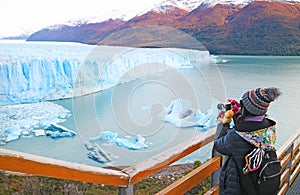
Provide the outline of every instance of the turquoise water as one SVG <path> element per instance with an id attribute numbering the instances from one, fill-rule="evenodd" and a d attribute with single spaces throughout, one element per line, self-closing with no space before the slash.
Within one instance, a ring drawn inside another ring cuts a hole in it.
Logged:
<path id="1" fill-rule="evenodd" d="M 299 127 L 297 122 L 300 94 L 299 90 L 300 57 L 251 56 L 218 56 L 217 62 L 206 65 L 196 64 L 194 68 L 174 69 L 154 75 L 140 78 L 128 83 L 122 84 L 110 89 L 77 98 L 54 101 L 70 110 L 72 115 L 63 125 L 78 132 L 78 136 L 71 138 L 52 140 L 45 137 L 38 137 L 34 139 L 22 139 L 8 144 L 3 147 L 16 150 L 69 161 L 97 166 L 118 165 L 131 165 L 146 159 L 198 134 L 202 133 L 206 130 L 195 128 L 178 128 L 171 124 L 162 122 L 158 116 L 163 106 L 168 106 L 171 101 L 179 97 L 191 100 L 192 108 L 199 108 L 204 112 L 212 107 L 211 105 L 219 101 L 224 101 L 228 98 L 239 99 L 245 91 L 259 87 L 275 86 L 280 88 L 283 94 L 277 101 L 271 104 L 268 113 L 270 117 L 278 122 L 278 130 L 277 147 L 281 146 Z M 134 136 L 138 134 L 144 136 L 149 147 L 143 150 L 130 151 L 112 144 L 102 144 L 102 148 L 113 157 L 113 163 L 102 165 L 87 158 L 84 144 L 89 138 L 99 135 L 100 131 L 111 131 L 119 133 L 119 137 Z M 210 156 L 211 144 L 180 162 L 188 162 L 198 159 L 204 160 Z"/>

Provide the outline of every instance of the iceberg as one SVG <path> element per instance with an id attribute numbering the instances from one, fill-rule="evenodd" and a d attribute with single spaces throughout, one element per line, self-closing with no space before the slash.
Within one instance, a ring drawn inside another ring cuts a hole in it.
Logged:
<path id="1" fill-rule="evenodd" d="M 21 135 L 22 131 L 18 125 L 14 125 L 14 126 L 9 127 L 2 132 L 0 134 L 4 135 L 5 136 L 1 136 L 2 141 L 7 142 L 8 142 L 19 139 L 19 138 Z"/>
<path id="2" fill-rule="evenodd" d="M 113 132 L 107 131 L 103 131 L 105 132 L 101 132 L 99 136 L 91 138 L 88 139 L 91 141 L 102 141 L 115 142 L 115 141 L 118 136 L 118 134 Z"/>
<path id="3" fill-rule="evenodd" d="M 129 138 L 117 138 L 115 141 L 116 145 L 117 145 L 126 149 L 133 150 L 135 150 L 144 149 L 148 147 L 149 146 L 145 144 L 145 138 L 139 135 L 137 135 L 134 140 L 133 140 Z"/>
<path id="4" fill-rule="evenodd" d="M 112 160 L 108 154 L 96 143 L 97 144 L 92 145 L 89 143 L 85 143 L 85 147 L 87 148 L 88 152 L 87 154 L 88 158 L 89 158 L 96 161 L 100 163 L 104 163 L 111 162 Z"/>
<path id="5" fill-rule="evenodd" d="M 128 82 L 146 75 L 155 74 L 173 68 L 177 68 L 192 67 L 196 64 L 210 63 L 210 56 L 208 51 L 204 51 L 168 48 L 137 48 L 106 46 L 94 46 L 76 43 L 58 43 L 36 42 L 12 43 L 6 42 L 0 44 L 0 105 L 37 102 L 47 100 L 52 100 L 75 97 L 95 92 L 113 87 L 121 83 Z"/>
<path id="6" fill-rule="evenodd" d="M 41 136 L 45 136 L 46 135 L 45 130 L 34 130 L 32 131 L 36 137 Z"/>
<path id="7" fill-rule="evenodd" d="M 65 121 L 67 117 L 71 116 L 70 111 L 59 105 L 51 102 L 41 102 L 37 103 L 27 104 L 12 105 L 0 106 L 0 145 L 4 145 L 9 142 L 19 139 L 24 136 L 30 137 L 33 136 L 43 136 L 47 134 L 53 137 L 71 137 L 76 135 L 76 132 L 68 129 L 58 124 Z"/>
<path id="8" fill-rule="evenodd" d="M 91 141 L 99 141 L 113 143 L 119 146 L 129 150 L 137 150 L 144 149 L 148 147 L 149 146 L 145 144 L 145 139 L 144 137 L 140 135 L 136 135 L 135 139 L 130 139 L 132 138 L 128 136 L 125 138 L 118 138 L 118 134 L 113 132 L 107 131 L 102 131 L 99 136 L 92 138 L 88 139 Z"/>
<path id="9" fill-rule="evenodd" d="M 199 109 L 195 109 L 191 108 L 191 104 L 189 100 L 179 98 L 174 100 L 173 100 L 168 107 L 163 107 L 163 110 L 159 115 L 162 121 L 167 122 L 173 124 L 177 127 L 183 128 L 192 127 L 197 127 L 205 129 L 215 126 L 215 119 L 212 108 L 206 111 L 208 112 L 202 113 Z"/>
<path id="10" fill-rule="evenodd" d="M 51 136 L 50 137 L 55 139 L 56 138 L 72 137 L 76 135 L 77 135 L 77 133 L 60 125 L 53 123 L 51 124 L 44 129 L 47 130 L 45 133 L 47 136 Z"/>
<path id="11" fill-rule="evenodd" d="M 59 131 L 46 131 L 46 135 L 49 136 L 54 139 L 59 138 L 72 137 L 76 135 L 77 134 L 72 133 L 74 132 L 65 131 L 63 132 Z"/>

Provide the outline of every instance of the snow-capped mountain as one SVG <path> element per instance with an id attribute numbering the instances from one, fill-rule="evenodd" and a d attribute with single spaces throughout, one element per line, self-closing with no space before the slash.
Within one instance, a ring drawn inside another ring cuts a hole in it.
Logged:
<path id="1" fill-rule="evenodd" d="M 63 24 L 58 24 L 46 27 L 45 29 L 54 30 L 58 30 L 66 26 L 73 27 L 77 27 L 83 25 L 100 23 L 110 21 L 108 20 L 123 21 L 127 21 L 136 16 L 136 11 L 130 10 L 113 10 L 112 12 L 106 13 L 101 16 L 94 16 L 82 18 L 74 19 L 67 21 Z"/>
<path id="2" fill-rule="evenodd" d="M 252 2 L 257 1 L 266 1 L 273 2 L 271 1 L 278 2 L 282 2 L 295 3 L 299 3 L 300 1 L 300 0 L 202 0 L 198 1 L 202 3 L 199 4 L 208 7 L 212 7 L 218 4 L 222 4 L 224 5 L 228 4 L 241 5 L 247 5 Z"/>
<path id="3" fill-rule="evenodd" d="M 99 23 L 107 21 L 111 19 L 113 20 L 128 21 L 133 18 L 143 15 L 149 12 L 163 13 L 167 13 L 176 9 L 181 9 L 190 12 L 200 6 L 202 8 L 214 7 L 215 5 L 220 4 L 224 5 L 229 4 L 244 6 L 254 1 L 267 1 L 265 0 L 162 0 L 162 2 L 154 5 L 154 7 L 143 10 L 113 10 L 108 13 L 105 13 L 100 16 L 94 17 L 90 17 L 75 19 L 67 21 L 63 24 L 58 24 L 46 27 L 45 29 L 56 30 L 60 29 L 64 26 L 69 26 L 74 27 L 79 26 L 85 24 Z M 294 3 L 300 3 L 300 0 L 268 0 L 271 1 Z"/>
<path id="4" fill-rule="evenodd" d="M 197 8 L 201 3 L 201 1 L 197 0 L 165 0 L 160 3 L 153 6 L 155 7 L 150 10 L 152 11 L 161 12 L 165 12 L 169 10 L 169 9 L 180 8 L 178 9 L 183 9 L 187 11 L 192 11 L 192 10 Z"/>
<path id="5" fill-rule="evenodd" d="M 111 35 L 125 30 L 129 28 L 144 26 L 163 26 L 182 30 L 201 42 L 209 51 L 215 54 L 224 54 L 289 55 L 294 55 L 300 53 L 300 47 L 294 45 L 300 45 L 299 40 L 299 31 L 298 22 L 300 18 L 300 0 L 291 0 L 282 2 L 278 1 L 239 0 L 235 1 L 229 0 L 165 0 L 143 14 L 139 14 L 127 21 L 115 20 L 109 20 L 105 22 L 85 24 L 72 27 L 65 25 L 63 28 L 51 31 L 43 29 L 31 35 L 27 40 L 36 41 L 65 41 L 78 42 L 92 44 L 104 44 L 102 41 Z M 141 33 L 143 36 L 134 35 L 136 44 L 125 44 L 133 37 L 131 33 L 124 33 L 116 39 L 109 45 L 121 45 L 132 46 L 137 45 L 140 47 L 155 46 L 152 35 L 146 39 L 150 42 L 142 46 L 137 44 L 143 42 L 139 40 L 146 35 Z"/>
<path id="6" fill-rule="evenodd" d="M 165 0 L 160 3 L 155 5 L 151 10 L 151 11 L 162 12 L 166 12 L 175 8 L 183 9 L 190 12 L 200 6 L 204 8 L 210 7 L 214 7 L 215 5 L 220 4 L 224 5 L 231 4 L 243 6 L 247 5 L 252 2 L 255 1 L 273 1 L 282 2 L 295 3 L 299 3 L 300 1 L 300 0 Z"/>
<path id="7" fill-rule="evenodd" d="M 162 12 L 166 12 L 175 8 L 183 9 L 190 12 L 200 6 L 204 8 L 209 7 L 213 7 L 218 4 L 229 4 L 242 5 L 246 5 L 253 1 L 254 0 L 167 0 L 155 5 L 155 7 L 150 11 Z"/>

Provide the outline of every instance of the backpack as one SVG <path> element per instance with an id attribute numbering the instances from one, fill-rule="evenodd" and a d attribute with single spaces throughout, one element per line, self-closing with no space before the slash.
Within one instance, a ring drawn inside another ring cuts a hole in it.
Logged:
<path id="1" fill-rule="evenodd" d="M 276 194 L 280 186 L 281 166 L 280 162 L 277 158 L 277 154 L 274 150 L 266 151 L 261 152 L 261 159 L 256 157 L 251 160 L 251 153 L 253 158 L 253 153 L 258 151 L 258 150 L 262 151 L 262 148 L 256 148 L 250 153 L 245 157 L 246 162 L 243 171 L 239 170 L 240 176 L 240 181 L 243 193 L 241 194 L 258 195 L 272 195 Z M 260 164 L 260 166 L 255 167 L 247 167 L 250 168 L 255 168 L 245 174 L 245 168 L 249 162 L 249 160 L 253 162 L 249 164 Z M 257 160 L 260 161 L 261 162 L 257 162 Z"/>

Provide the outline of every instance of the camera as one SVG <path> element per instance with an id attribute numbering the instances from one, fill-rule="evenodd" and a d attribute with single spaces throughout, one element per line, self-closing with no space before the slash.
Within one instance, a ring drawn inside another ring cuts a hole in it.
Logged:
<path id="1" fill-rule="evenodd" d="M 224 103 L 226 104 L 221 103 L 217 105 L 217 108 L 222 111 L 232 110 L 232 104 L 230 103 Z"/>

